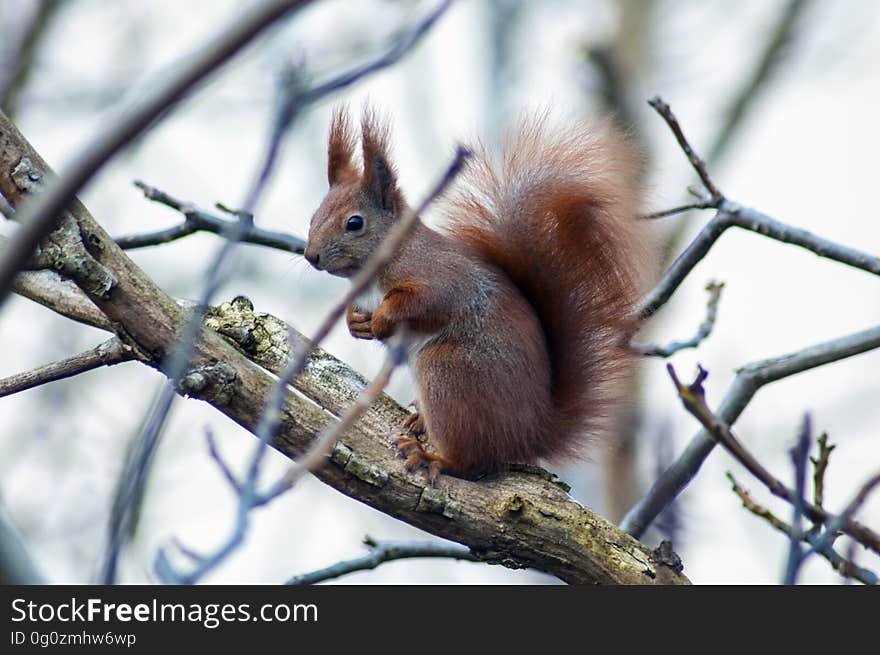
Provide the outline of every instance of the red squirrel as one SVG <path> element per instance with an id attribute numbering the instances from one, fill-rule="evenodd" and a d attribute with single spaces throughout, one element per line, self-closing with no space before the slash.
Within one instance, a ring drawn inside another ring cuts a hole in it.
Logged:
<path id="1" fill-rule="evenodd" d="M 347 311 L 348 330 L 355 338 L 386 340 L 403 324 L 410 335 L 409 360 L 417 386 L 416 412 L 404 423 L 406 435 L 393 442 L 411 471 L 426 465 L 431 484 L 441 471 L 466 478 L 543 460 L 553 463 L 580 454 L 583 446 L 602 434 L 622 379 L 633 365 L 624 340 L 633 325 L 632 312 L 650 256 L 637 216 L 641 159 L 636 150 L 607 123 L 579 124 L 563 129 L 550 129 L 545 116 L 523 120 L 507 141 L 497 168 L 484 148 L 477 147 L 456 183 L 457 191 L 441 204 L 447 222 L 439 232 L 418 220 L 408 238 L 378 276 L 371 292 L 363 295 Z M 328 193 L 311 220 L 305 257 L 316 268 L 341 277 L 352 277 L 378 247 L 396 219 L 408 209 L 390 155 L 389 127 L 370 109 L 365 110 L 361 125 L 362 164 L 356 163 L 356 136 L 346 110 L 337 108 L 332 118 L 328 150 Z M 417 439 L 425 432 L 430 451 Z"/>

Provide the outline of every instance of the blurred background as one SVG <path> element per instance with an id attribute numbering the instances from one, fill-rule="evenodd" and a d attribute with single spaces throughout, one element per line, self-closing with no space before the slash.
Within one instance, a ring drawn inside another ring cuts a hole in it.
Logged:
<path id="1" fill-rule="evenodd" d="M 694 176 L 668 129 L 644 101 L 658 94 L 671 104 L 692 144 L 707 158 L 713 178 L 729 198 L 842 244 L 880 254 L 880 220 L 872 197 L 877 174 L 880 40 L 880 5 L 872 0 L 827 1 L 755 0 L 459 0 L 403 62 L 308 110 L 295 126 L 255 218 L 260 226 L 305 236 L 311 214 L 324 194 L 326 134 L 332 105 L 343 100 L 357 110 L 367 98 L 393 117 L 396 159 L 406 196 L 416 200 L 438 176 L 458 140 L 481 137 L 492 143 L 523 110 L 547 108 L 560 119 L 613 112 L 642 144 L 650 159 L 646 212 L 682 203 Z M 259 39 L 102 170 L 79 196 L 106 230 L 117 236 L 175 225 L 181 216 L 144 198 L 131 182 L 137 179 L 205 207 L 240 204 L 261 153 L 273 107 L 277 74 L 288 61 L 303 63 L 317 81 L 369 58 L 434 6 L 428 1 L 321 0 Z M 0 0 L 0 98 L 23 133 L 55 169 L 60 171 L 120 108 L 136 101 L 251 3 L 237 0 Z M 0 399 L 0 498 L 43 572 L 53 583 L 94 581 L 104 542 L 108 511 L 127 448 L 162 377 L 133 362 Z M 703 319 L 708 279 L 726 282 L 714 333 L 695 351 L 683 351 L 671 359 L 685 379 L 700 361 L 711 373 L 706 385 L 710 405 L 718 405 L 738 366 L 873 326 L 880 322 L 880 279 L 750 233 L 730 230 L 646 329 L 641 340 L 687 339 Z M 785 481 L 793 479 L 788 453 L 805 410 L 836 445 L 826 480 L 826 506 L 838 510 L 880 465 L 880 350 L 764 387 L 737 423 L 737 433 L 767 467 Z M 175 536 L 196 550 L 207 550 L 221 539 L 233 521 L 233 496 L 205 447 L 204 429 L 211 426 L 229 462 L 244 466 L 254 437 L 199 401 L 178 399 L 152 474 L 137 534 L 122 559 L 122 582 L 149 582 L 156 549 Z M 420 539 L 428 536 L 310 479 L 257 513 L 245 545 L 205 582 L 270 583 L 362 554 L 361 538 Z M 783 519 L 790 520 L 790 507 L 777 502 L 724 452 L 716 452 L 645 543 L 671 537 L 694 583 L 772 583 L 780 581 L 788 540 L 742 508 L 723 474 L 728 470 Z M 618 447 L 560 472 L 579 501 L 616 521 L 696 432 L 696 423 L 679 405 L 661 360 L 644 360 Z M 242 294 L 309 336 L 348 284 L 310 269 L 297 255 L 246 245 L 217 302 Z M 107 337 L 15 296 L 0 315 L 0 378 L 91 348 Z M 554 583 L 550 576 L 478 564 L 414 559 L 342 578 L 339 583 Z M 218 236 L 200 234 L 160 247 L 129 252 L 134 259 L 173 297 L 196 298 Z M 369 377 L 379 370 L 381 347 L 352 340 L 341 322 L 324 347 Z M 712 214 L 691 212 L 658 224 L 658 241 L 675 254 Z M 801 582 L 838 583 L 841 577 L 815 556 L 802 571 Z M 405 404 L 414 397 L 409 377 L 398 371 L 390 392 Z M 858 516 L 870 526 L 880 527 L 880 494 Z M 263 474 L 273 481 L 287 461 L 274 453 Z M 867 552 L 855 551 L 860 564 L 877 569 Z"/>

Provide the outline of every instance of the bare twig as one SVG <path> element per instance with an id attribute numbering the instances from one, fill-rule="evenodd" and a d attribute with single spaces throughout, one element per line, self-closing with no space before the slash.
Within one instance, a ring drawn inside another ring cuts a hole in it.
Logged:
<path id="1" fill-rule="evenodd" d="M 311 89 L 303 87 L 301 70 L 289 69 L 282 79 L 280 98 L 273 118 L 267 143 L 256 173 L 252 179 L 241 207 L 233 212 L 238 218 L 233 232 L 226 235 L 227 239 L 208 268 L 200 301 L 185 325 L 177 347 L 172 352 L 165 367 L 169 380 L 162 388 L 149 412 L 137 442 L 137 450 L 123 475 L 121 492 L 110 520 L 110 536 L 103 570 L 104 584 L 111 584 L 115 576 L 116 562 L 133 504 L 139 503 L 149 463 L 155 450 L 176 393 L 179 381 L 185 372 L 196 339 L 202 327 L 203 313 L 224 278 L 224 267 L 242 238 L 253 225 L 254 210 L 274 167 L 284 135 L 303 108 L 332 92 L 345 87 L 398 60 L 412 48 L 442 14 L 452 0 L 444 0 L 430 16 L 405 35 L 391 50 L 391 59 L 387 54 L 374 62 L 338 76 Z M 279 381 L 278 392 L 264 412 L 271 416 L 268 420 L 261 419 L 261 425 L 266 425 L 266 435 L 258 431 L 260 439 L 259 454 L 253 461 L 258 469 L 262 459 L 262 454 L 274 435 L 279 412 L 291 378 Z M 234 534 L 228 543 L 228 553 L 235 547 L 243 535 Z M 170 576 L 170 564 L 166 560 L 163 565 Z"/>
<path id="2" fill-rule="evenodd" d="M 663 218 L 692 210 L 701 209 L 717 208 L 717 202 L 710 199 L 685 204 L 664 210 L 657 211 L 641 215 L 640 219 L 651 220 Z"/>
<path id="3" fill-rule="evenodd" d="M 412 49 L 443 15 L 454 0 L 441 0 L 429 14 L 413 28 L 409 30 L 382 56 L 374 60 L 316 86 L 306 93 L 304 103 L 311 103 L 323 97 L 340 89 L 347 87 L 363 78 L 399 62 Z"/>
<path id="4" fill-rule="evenodd" d="M 719 207 L 717 213 L 676 260 L 653 290 L 643 299 L 638 315 L 643 319 L 650 317 L 665 304 L 686 277 L 728 227 L 740 227 L 782 242 L 797 245 L 824 257 L 880 276 L 880 258 L 821 238 L 805 230 L 784 224 L 756 210 L 744 207 L 724 198 L 706 175 L 700 175 Z M 732 425 L 760 387 L 768 383 L 800 372 L 876 348 L 880 345 L 880 326 L 820 344 L 776 359 L 752 363 L 740 369 L 719 409 L 720 419 Z M 650 524 L 691 480 L 715 444 L 707 432 L 700 432 L 691 442 L 679 459 L 657 479 L 649 491 L 629 512 L 620 526 L 638 538 Z M 669 124 L 695 169 L 705 174 L 703 162 L 687 142 L 669 106 L 658 99 L 652 104 Z"/>
<path id="5" fill-rule="evenodd" d="M 42 41 L 58 10 L 63 6 L 61 0 L 38 0 L 37 7 L 28 25 L 24 26 L 23 34 L 18 40 L 13 51 L 5 61 L 0 62 L 0 110 L 11 115 L 14 111 L 20 91 L 26 84 L 33 70 L 36 55 Z"/>
<path id="6" fill-rule="evenodd" d="M 423 475 L 407 472 L 386 440 L 403 423 L 407 411 L 383 394 L 314 474 L 322 483 L 367 505 L 432 534 L 468 545 L 483 559 L 509 567 L 534 567 L 574 584 L 689 584 L 680 570 L 652 559 L 651 550 L 572 499 L 559 481 L 539 472 L 514 470 L 487 481 L 470 481 L 444 475 L 436 488 L 426 487 Z M 276 379 L 263 366 L 280 373 L 290 356 L 287 342 L 306 343 L 308 339 L 273 316 L 247 310 L 247 302 L 232 302 L 233 315 L 223 317 L 231 321 L 235 335 L 211 318 L 196 344 L 192 367 L 218 367 L 234 376 L 234 388 L 221 396 L 201 391 L 191 394 L 254 434 L 261 409 Z M 88 295 L 88 299 L 112 321 L 111 330 L 120 332 L 153 358 L 151 365 L 160 365 L 161 357 L 174 349 L 187 309 L 166 294 L 119 248 L 80 202 L 70 208 L 91 243 L 102 244 L 95 256 L 117 276 L 119 282 L 110 298 Z M 368 383 L 356 371 L 326 352 L 315 352 L 307 369 L 292 385 L 301 393 L 288 393 L 282 411 L 284 419 L 273 447 L 285 457 L 297 460 L 327 423 L 327 411 L 340 416 Z M 7 164 L 27 156 L 38 171 L 49 171 L 46 163 L 14 126 L 3 124 L 0 135 L 0 191 L 15 203 L 22 195 L 9 178 Z M 51 307 L 56 303 L 46 296 L 42 302 Z"/>
<path id="7" fill-rule="evenodd" d="M 711 201 L 720 202 L 724 197 L 707 172 L 705 163 L 692 147 L 683 133 L 681 126 L 667 103 L 657 96 L 648 101 L 649 105 L 657 111 L 665 120 L 701 181 L 703 185 L 709 193 Z"/>
<path id="8" fill-rule="evenodd" d="M 768 384 L 804 371 L 869 351 L 880 347 L 880 326 L 818 344 L 780 357 L 754 362 L 741 367 L 718 408 L 718 418 L 729 426 L 733 424 L 760 388 Z M 621 523 L 621 528 L 639 538 L 659 514 L 682 491 L 698 472 L 703 462 L 717 443 L 708 430 L 703 430 L 693 437 L 683 453 L 654 483 L 651 488 L 629 512 Z"/>
<path id="9" fill-rule="evenodd" d="M 714 414 L 705 402 L 705 394 L 702 383 L 709 373 L 699 367 L 697 378 L 689 385 L 684 385 L 678 378 L 672 365 L 667 363 L 667 369 L 685 409 L 695 417 L 705 428 L 713 440 L 720 444 L 732 455 L 755 477 L 768 487 L 771 493 L 793 504 L 798 502 L 796 491 L 790 489 L 768 471 L 742 444 L 734 435 L 726 422 Z M 826 525 L 826 531 L 832 526 L 844 532 L 860 543 L 880 554 L 880 536 L 869 528 L 853 520 L 851 516 L 854 511 L 836 516 L 802 499 L 802 513 L 815 523 L 822 523 Z M 848 512 L 853 505 L 857 509 L 874 485 L 880 484 L 880 476 L 875 480 L 870 481 L 849 507 Z"/>
<path id="10" fill-rule="evenodd" d="M 281 418 L 280 410 L 287 392 L 287 387 L 304 369 L 311 353 L 329 333 L 348 305 L 364 291 L 391 259 L 429 205 L 443 194 L 461 170 L 470 152 L 460 145 L 455 156 L 442 177 L 418 206 L 408 209 L 395 223 L 380 245 L 357 274 L 352 278 L 349 290 L 328 312 L 310 341 L 303 344 L 296 356 L 289 360 L 265 402 L 256 431 L 260 441 L 259 447 L 263 453 L 273 439 Z M 259 467 L 262 455 L 254 460 L 253 466 Z"/>
<path id="11" fill-rule="evenodd" d="M 94 369 L 137 359 L 137 355 L 132 348 L 123 343 L 115 337 L 89 350 L 66 359 L 26 372 L 14 375 L 0 380 L 0 398 L 51 382 L 75 376 Z"/>
<path id="12" fill-rule="evenodd" d="M 0 257 L 0 305 L 11 287 L 15 274 L 25 266 L 43 237 L 52 230 L 58 217 L 74 198 L 79 189 L 116 153 L 156 120 L 164 111 L 180 101 L 198 82 L 219 67 L 261 32 L 294 9 L 306 4 L 307 0 L 269 0 L 258 5 L 233 22 L 230 27 L 192 57 L 181 62 L 175 75 L 169 76 L 157 89 L 110 124 L 73 161 L 68 170 L 46 186 L 46 190 L 18 212 L 22 226 L 14 235 Z"/>
<path id="13" fill-rule="evenodd" d="M 814 545 L 813 551 L 821 551 L 824 547 L 833 544 L 838 532 L 842 531 L 853 536 L 847 529 L 848 524 L 852 522 L 852 519 L 876 487 L 880 486 L 880 474 L 876 474 L 864 483 L 845 509 L 837 516 L 825 521 L 825 531 Z M 875 544 L 867 544 L 858 539 L 856 540 L 880 554 L 880 548 Z"/>
<path id="14" fill-rule="evenodd" d="M 397 560 L 419 558 L 439 558 L 472 561 L 480 561 L 468 548 L 459 544 L 430 541 L 397 541 L 378 542 L 369 537 L 364 537 L 364 543 L 370 551 L 364 556 L 339 562 L 328 567 L 292 577 L 284 584 L 297 586 L 314 584 L 360 571 L 371 570 L 384 563 Z"/>
<path id="15" fill-rule="evenodd" d="M 804 535 L 802 520 L 804 512 L 807 463 L 811 438 L 811 419 L 808 412 L 804 417 L 795 446 L 789 451 L 795 473 L 795 485 L 793 503 L 793 516 L 790 531 L 789 550 L 782 584 L 791 585 L 796 584 L 798 572 L 803 561 L 801 545 Z"/>
<path id="16" fill-rule="evenodd" d="M 197 208 L 190 203 L 179 200 L 160 190 L 136 180 L 134 185 L 142 190 L 146 198 L 174 209 L 184 215 L 184 222 L 167 229 L 149 233 L 119 237 L 114 240 L 122 249 L 133 249 L 164 244 L 200 231 L 215 233 L 226 238 L 235 231 L 238 221 L 227 220 Z M 290 234 L 263 229 L 249 223 L 239 241 L 264 246 L 302 255 L 305 245 L 303 240 Z"/>
<path id="17" fill-rule="evenodd" d="M 816 552 L 827 560 L 836 571 L 846 578 L 852 577 L 867 585 L 874 585 L 879 583 L 878 575 L 869 570 L 858 566 L 852 561 L 851 553 L 844 558 L 828 544 Z M 768 509 L 754 501 L 749 492 L 738 483 L 731 473 L 727 471 L 726 475 L 731 483 L 733 492 L 740 498 L 744 508 L 756 516 L 762 518 L 775 529 L 790 538 L 792 533 L 791 526 L 777 517 Z M 814 533 L 810 531 L 802 534 L 803 540 L 811 544 L 816 544 L 818 536 Z"/>
<path id="18" fill-rule="evenodd" d="M 746 82 L 729 104 L 722 127 L 716 135 L 710 148 L 707 160 L 712 164 L 717 163 L 721 156 L 726 150 L 733 136 L 743 121 L 754 101 L 772 78 L 785 58 L 787 48 L 791 43 L 796 25 L 810 4 L 809 0 L 789 0 L 781 12 L 777 22 L 773 27 L 753 70 Z"/>
<path id="19" fill-rule="evenodd" d="M 439 182 L 418 206 L 407 210 L 352 281 L 351 289 L 328 313 L 312 339 L 288 362 L 265 402 L 256 430 L 259 439 L 244 482 L 240 486 L 241 490 L 238 517 L 231 535 L 218 551 L 204 560 L 190 573 L 183 575 L 175 571 L 164 551 L 160 551 L 156 560 L 156 571 L 165 581 L 178 580 L 190 583 L 198 579 L 225 559 L 240 543 L 244 536 L 250 510 L 270 501 L 291 487 L 297 479 L 325 458 L 327 450 L 342 432 L 330 428 L 323 433 L 309 450 L 267 494 L 257 494 L 256 481 L 265 452 L 272 442 L 281 419 L 281 408 L 290 382 L 302 372 L 312 351 L 326 336 L 345 309 L 372 281 L 393 256 L 429 204 L 441 195 L 461 170 L 469 152 L 460 146 L 455 157 Z M 343 431 L 352 425 L 369 406 L 384 387 L 402 354 L 402 347 L 394 346 L 381 375 L 377 380 L 382 386 L 371 385 L 365 393 L 366 398 L 356 402 L 339 424 Z"/>
<path id="20" fill-rule="evenodd" d="M 717 208 L 717 213 L 703 228 L 673 263 L 656 286 L 643 300 L 637 314 L 643 319 L 647 319 L 666 303 L 687 276 L 706 255 L 721 235 L 730 227 L 739 227 L 772 239 L 804 248 L 818 255 L 880 276 L 880 257 L 829 241 L 800 228 L 790 226 L 760 212 L 726 199 L 712 181 L 705 168 L 705 164 L 686 139 L 676 118 L 668 105 L 659 98 L 654 98 L 649 102 L 668 124 L 691 164 L 698 173 L 710 196 L 700 202 L 708 208 Z M 674 208 L 666 213 L 676 213 L 682 208 Z M 664 212 L 656 212 L 657 217 Z"/>
<path id="21" fill-rule="evenodd" d="M 794 29 L 808 4 L 807 0 L 789 0 L 769 34 L 761 52 L 744 83 L 732 97 L 723 120 L 708 149 L 706 160 L 710 166 L 716 166 L 733 142 L 733 137 L 745 122 L 745 118 L 776 73 L 790 51 L 786 48 L 793 40 Z M 686 233 L 687 223 L 682 221 L 675 226 L 664 241 L 664 253 L 667 258 L 674 252 Z"/>
<path id="22" fill-rule="evenodd" d="M 814 504 L 818 507 L 824 507 L 824 480 L 831 452 L 837 447 L 828 443 L 828 437 L 827 433 L 823 433 L 817 440 L 818 450 L 818 454 L 816 458 L 809 458 L 814 468 L 813 482 L 814 488 Z"/>
<path id="23" fill-rule="evenodd" d="M 394 371 L 405 361 L 406 349 L 404 335 L 398 334 L 390 341 L 388 354 L 381 370 L 339 421 L 328 424 L 313 442 L 309 449 L 267 493 L 260 493 L 258 488 L 260 465 L 267 443 L 261 440 L 254 452 L 244 480 L 238 482 L 213 446 L 212 451 L 227 479 L 238 492 L 238 509 L 234 526 L 228 538 L 213 553 L 202 556 L 187 555 L 195 564 L 188 573 L 181 573 L 174 568 L 165 550 L 160 549 L 156 556 L 155 569 L 160 579 L 166 583 L 193 584 L 224 561 L 243 541 L 247 531 L 252 510 L 266 504 L 292 487 L 301 476 L 325 460 L 330 448 L 369 408 L 386 387 Z"/>
<path id="24" fill-rule="evenodd" d="M 330 425 L 319 434 L 307 452 L 292 465 L 288 469 L 281 479 L 262 497 L 259 504 L 265 504 L 294 486 L 298 480 L 325 460 L 333 445 L 357 422 L 376 400 L 387 385 L 393 372 L 406 361 L 407 343 L 408 335 L 404 326 L 398 328 L 394 337 L 388 344 L 389 352 L 384 365 L 376 377 L 358 398 L 338 423 Z"/>
<path id="25" fill-rule="evenodd" d="M 709 295 L 705 318 L 698 328 L 694 336 L 687 340 L 681 341 L 674 341 L 664 345 L 652 344 L 631 344 L 632 349 L 644 356 L 667 358 L 681 350 L 698 347 L 711 333 L 717 319 L 717 310 L 724 284 L 712 281 L 707 284 L 706 289 Z"/>
<path id="26" fill-rule="evenodd" d="M 206 428 L 205 433 L 206 439 L 211 457 L 216 462 L 224 477 L 236 493 L 240 493 L 241 486 L 219 451 L 213 432 L 210 428 Z M 182 546 L 178 545 L 179 550 L 184 550 Z"/>

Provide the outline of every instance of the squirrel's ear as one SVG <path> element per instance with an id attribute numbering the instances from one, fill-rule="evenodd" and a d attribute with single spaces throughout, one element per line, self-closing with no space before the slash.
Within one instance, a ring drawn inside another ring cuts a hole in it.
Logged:
<path id="1" fill-rule="evenodd" d="M 328 181 L 331 186 L 340 182 L 352 180 L 359 176 L 352 162 L 355 148 L 355 139 L 351 127 L 348 111 L 343 105 L 334 109 L 331 124 L 328 146 Z"/>
<path id="2" fill-rule="evenodd" d="M 387 123 L 380 121 L 372 109 L 368 108 L 364 112 L 362 123 L 362 135 L 364 170 L 362 185 L 365 193 L 374 203 L 378 207 L 393 212 L 398 208 L 400 198 L 398 189 L 396 172 L 390 161 L 388 154 L 389 129 Z"/>

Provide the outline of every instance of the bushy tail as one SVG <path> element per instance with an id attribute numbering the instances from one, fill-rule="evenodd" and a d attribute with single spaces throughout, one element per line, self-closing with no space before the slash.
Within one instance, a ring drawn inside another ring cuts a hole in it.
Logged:
<path id="1" fill-rule="evenodd" d="M 537 455 L 552 460 L 578 453 L 581 446 L 607 430 L 606 422 L 632 361 L 622 344 L 631 324 L 631 312 L 648 274 L 653 273 L 645 238 L 637 217 L 641 159 L 636 150 L 606 122 L 552 130 L 543 116 L 523 121 L 504 147 L 498 169 L 483 148 L 475 148 L 475 155 L 459 182 L 459 193 L 448 201 L 446 208 L 452 230 L 511 278 L 536 311 L 545 332 L 551 363 L 556 420 L 546 428 L 545 451 Z"/>

